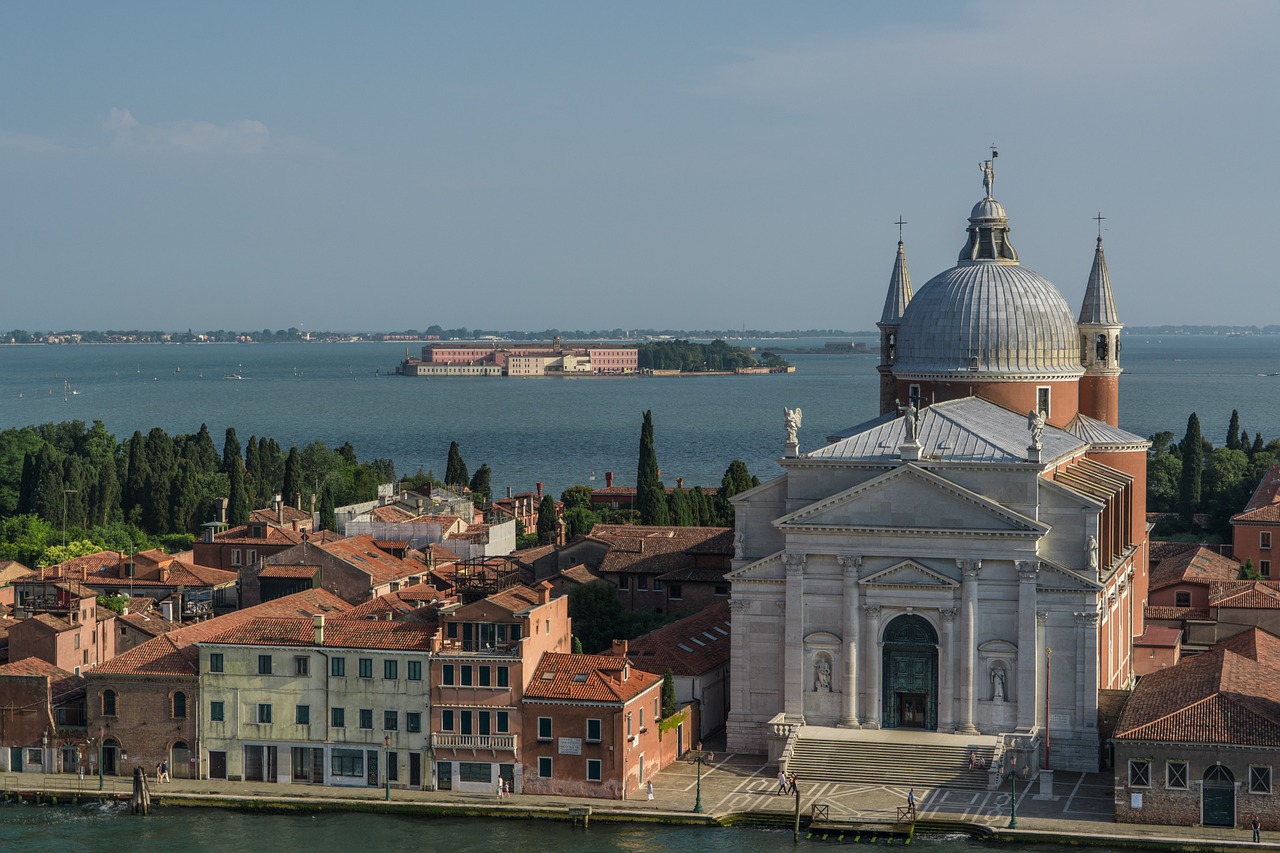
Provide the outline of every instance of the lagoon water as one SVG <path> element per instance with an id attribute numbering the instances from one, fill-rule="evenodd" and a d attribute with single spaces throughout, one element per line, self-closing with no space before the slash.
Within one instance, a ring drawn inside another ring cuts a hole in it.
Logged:
<path id="1" fill-rule="evenodd" d="M 320 440 L 335 446 L 350 440 L 361 458 L 390 457 L 403 474 L 421 467 L 442 475 L 449 442 L 456 439 L 471 470 L 486 462 L 492 467 L 494 489 L 528 490 L 539 480 L 555 493 L 576 483 L 603 486 L 605 470 L 617 471 L 619 483 L 633 484 L 641 413 L 653 409 L 658 457 L 667 486 L 682 476 L 687 485 L 716 485 L 730 460 L 740 457 L 761 480 L 776 474 L 784 436 L 782 407 L 803 407 L 802 450 L 819 446 L 827 435 L 877 415 L 877 355 L 790 355 L 798 371 L 789 375 L 658 378 L 413 378 L 390 375 L 405 352 L 403 344 L 326 344 L 0 346 L 0 428 L 68 419 L 101 420 L 120 437 L 158 425 L 172 433 L 193 431 L 207 422 L 219 447 L 225 427 L 235 426 L 243 443 L 251 435 L 275 437 L 282 445 Z M 1143 436 L 1167 429 L 1181 436 L 1190 412 L 1197 411 L 1206 437 L 1221 445 L 1232 408 L 1240 410 L 1243 430 L 1280 438 L 1280 374 L 1280 337 L 1129 336 L 1123 339 L 1121 425 Z M 819 340 L 749 342 L 761 347 L 822 346 Z M 222 378 L 238 371 L 242 381 Z"/>
<path id="2" fill-rule="evenodd" d="M 347 853 L 352 850 L 380 851 L 449 849 L 452 853 L 479 853 L 563 850 L 578 853 L 649 853 L 696 850 L 702 853 L 774 853 L 779 850 L 830 849 L 830 842 L 803 839 L 795 845 L 788 830 L 669 827 L 649 825 L 622 826 L 597 823 L 586 832 L 558 822 L 499 819 L 435 819 L 363 814 L 288 815 L 243 813 L 201 809 L 159 808 L 148 818 L 130 817 L 127 808 L 27 806 L 0 806 L 0 844 L 5 849 L 33 853 L 116 853 L 127 850 L 143 853 L 250 853 L 304 850 L 310 853 Z M 963 836 L 930 837 L 919 836 L 911 846 L 927 853 L 975 853 L 984 848 Z M 1014 853 L 1045 852 L 1054 848 L 1009 843 L 1001 847 Z"/>

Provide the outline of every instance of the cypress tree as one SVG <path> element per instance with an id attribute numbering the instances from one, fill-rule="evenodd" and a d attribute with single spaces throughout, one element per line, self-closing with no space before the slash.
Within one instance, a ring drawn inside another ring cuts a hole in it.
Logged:
<path id="1" fill-rule="evenodd" d="M 247 524 L 250 512 L 249 499 L 246 487 L 244 470 L 238 459 L 233 458 L 229 478 L 230 485 L 227 521 L 232 526 Z"/>
<path id="2" fill-rule="evenodd" d="M 1239 444 L 1239 448 L 1247 453 L 1250 452 L 1250 438 L 1247 431 L 1242 431 L 1240 437 Z"/>
<path id="3" fill-rule="evenodd" d="M 156 535 L 170 532 L 170 526 L 172 513 L 171 504 L 177 470 L 176 457 L 172 440 L 163 429 L 156 427 L 151 430 L 143 441 L 143 456 L 146 461 L 146 475 L 141 503 L 142 517 L 141 526 L 149 533 Z"/>
<path id="4" fill-rule="evenodd" d="M 34 512 L 52 525 L 61 526 L 67 497 L 64 491 L 66 487 L 59 453 L 51 445 L 47 444 L 40 449 L 36 464 L 37 477 L 34 498 Z"/>
<path id="5" fill-rule="evenodd" d="M 246 445 L 245 452 L 245 483 L 251 505 L 257 507 L 266 504 L 262 487 L 262 467 L 257 436 L 251 436 Z"/>
<path id="6" fill-rule="evenodd" d="M 661 482 L 654 444 L 654 434 L 651 410 L 646 410 L 643 415 L 643 421 L 639 448 L 635 508 L 639 512 L 641 524 L 652 525 L 667 525 L 669 521 L 665 490 Z"/>
<path id="7" fill-rule="evenodd" d="M 491 470 L 487 463 L 480 466 L 472 477 L 469 486 L 473 494 L 473 500 L 478 504 L 487 504 L 491 499 Z"/>
<path id="8" fill-rule="evenodd" d="M 722 478 L 721 484 L 716 496 L 716 523 L 721 526 L 732 527 L 735 523 L 734 508 L 729 499 L 740 493 L 752 488 L 752 478 L 744 462 L 735 459 L 728 466 Z"/>
<path id="9" fill-rule="evenodd" d="M 1236 450 L 1241 449 L 1240 436 L 1240 424 L 1238 411 L 1233 409 L 1230 419 L 1226 441 L 1226 448 Z"/>
<path id="10" fill-rule="evenodd" d="M 1265 448 L 1261 431 L 1260 429 L 1256 434 L 1252 447 L 1249 451 L 1250 456 L 1255 455 L 1263 451 Z"/>
<path id="11" fill-rule="evenodd" d="M 557 526 L 558 521 L 555 500 L 549 495 L 544 495 L 539 505 L 538 511 L 537 534 L 539 544 L 553 544 L 556 538 Z"/>
<path id="12" fill-rule="evenodd" d="M 292 446 L 285 460 L 283 478 L 282 497 L 285 502 L 292 505 L 298 498 L 302 490 L 301 471 L 301 462 L 300 455 L 296 446 Z"/>
<path id="13" fill-rule="evenodd" d="M 189 452 L 197 466 L 197 470 L 202 474 L 213 474 L 218 470 L 219 458 L 216 448 L 206 424 L 202 423 L 199 430 L 189 445 Z"/>
<path id="14" fill-rule="evenodd" d="M 232 469 L 232 459 L 243 464 L 243 458 L 241 454 L 241 447 L 234 427 L 229 427 L 226 431 L 220 469 L 230 477 Z"/>
<path id="15" fill-rule="evenodd" d="M 679 526 L 698 526 L 698 521 L 694 511 L 689 493 L 680 487 L 671 492 L 669 499 L 669 515 L 671 524 Z"/>
<path id="16" fill-rule="evenodd" d="M 1181 443 L 1182 469 L 1179 497 L 1179 507 L 1182 518 L 1189 525 L 1201 504 L 1204 455 L 1203 439 L 1197 414 L 1194 411 L 1189 417 L 1186 433 Z"/>
<path id="17" fill-rule="evenodd" d="M 336 532 L 336 519 L 334 498 L 332 488 L 326 485 L 322 490 L 318 506 L 319 522 L 322 529 Z"/>
<path id="18" fill-rule="evenodd" d="M 136 522 L 144 499 L 148 477 L 148 470 L 143 446 L 144 440 L 140 431 L 135 431 L 128 443 L 128 450 L 125 481 L 123 490 L 121 508 L 126 521 Z"/>
<path id="19" fill-rule="evenodd" d="M 674 714 L 677 709 L 676 691 L 673 670 L 669 667 L 663 675 L 662 699 L 661 703 L 662 717 L 664 719 Z"/>
<path id="20" fill-rule="evenodd" d="M 461 455 L 458 443 L 454 440 L 450 445 L 448 453 L 444 482 L 446 486 L 466 487 L 469 482 L 469 473 Z"/>
<path id="21" fill-rule="evenodd" d="M 22 514 L 28 514 L 34 512 L 34 496 L 38 480 L 36 469 L 37 454 L 30 451 L 24 454 L 17 506 L 17 513 Z"/>

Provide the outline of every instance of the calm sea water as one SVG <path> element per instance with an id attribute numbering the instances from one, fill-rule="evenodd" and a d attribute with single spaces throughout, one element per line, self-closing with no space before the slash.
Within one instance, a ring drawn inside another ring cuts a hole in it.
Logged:
<path id="1" fill-rule="evenodd" d="M 779 472 L 775 459 L 783 451 L 782 407 L 803 407 L 802 449 L 817 447 L 827 435 L 878 414 L 878 381 L 874 355 L 791 355 L 798 372 L 789 375 L 666 378 L 421 379 L 388 375 L 405 352 L 402 344 L 144 345 L 0 347 L 0 428 L 67 419 L 101 420 L 120 437 L 158 425 L 172 433 L 193 431 L 206 421 L 220 447 L 222 430 L 233 425 L 244 442 L 250 435 L 273 436 L 284 445 L 320 440 L 335 446 L 349 440 L 362 458 L 388 457 L 406 474 L 421 466 L 442 475 L 449 442 L 457 439 L 471 471 L 486 461 L 494 471 L 493 487 L 526 490 L 539 480 L 555 493 L 572 484 L 603 485 L 605 471 L 616 471 L 620 483 L 634 483 L 641 412 L 653 410 L 658 455 L 665 483 L 717 485 L 729 461 L 739 457 L 763 480 Z M 1198 411 L 1206 437 L 1222 444 L 1231 410 L 1239 409 L 1245 431 L 1280 437 L 1280 376 L 1267 376 L 1280 370 L 1280 337 L 1129 337 L 1124 339 L 1121 417 L 1123 427 L 1144 436 L 1166 429 L 1182 434 L 1190 411 Z M 777 341 L 762 346 L 820 346 L 822 341 Z M 64 382 L 79 394 L 64 396 Z M 223 379 L 238 371 L 244 380 Z"/>
<path id="2" fill-rule="evenodd" d="M 375 851 L 448 849 L 454 853 L 492 853 L 498 851 L 570 850 L 583 853 L 647 853 L 651 851 L 696 850 L 702 853 L 762 853 L 766 851 L 831 849 L 816 839 L 793 844 L 790 831 L 782 830 L 621 826 L 596 823 L 589 831 L 575 830 L 562 823 L 500 819 L 435 819 L 356 814 L 291 815 L 251 814 L 199 809 L 158 809 L 148 818 L 131 817 L 125 808 L 5 806 L 0 808 L 0 841 L 5 849 L 33 853 L 119 853 L 123 851 L 161 851 L 165 853 L 256 853 L 263 850 L 305 850 L 311 853 L 346 853 L 354 849 Z M 961 836 L 935 837 L 920 836 L 911 847 L 931 853 L 976 853 L 983 847 Z M 1013 844 L 1001 846 L 1012 853 L 1047 852 L 1055 848 Z"/>

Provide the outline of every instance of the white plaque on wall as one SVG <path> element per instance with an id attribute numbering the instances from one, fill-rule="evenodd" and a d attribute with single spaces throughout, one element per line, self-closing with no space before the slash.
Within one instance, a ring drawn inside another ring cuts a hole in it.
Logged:
<path id="1" fill-rule="evenodd" d="M 562 755 L 582 755 L 582 738 L 572 738 L 560 737 L 558 743 L 558 753 Z"/>

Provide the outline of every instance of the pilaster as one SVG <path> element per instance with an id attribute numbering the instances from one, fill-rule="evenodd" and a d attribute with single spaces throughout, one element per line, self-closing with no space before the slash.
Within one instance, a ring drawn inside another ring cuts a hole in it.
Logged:
<path id="1" fill-rule="evenodd" d="M 842 702 L 842 717 L 839 727 L 858 728 L 858 669 L 857 656 L 858 648 L 857 637 L 860 626 L 859 613 L 860 604 L 858 579 L 863 561 L 862 556 L 840 555 L 836 558 L 843 571 L 843 659 L 845 669 Z"/>
<path id="2" fill-rule="evenodd" d="M 784 675 L 784 714 L 787 722 L 803 724 L 803 696 L 805 667 L 803 641 L 803 587 L 806 556 L 802 553 L 788 551 L 782 554 L 786 575 L 785 586 L 783 647 Z"/>
<path id="3" fill-rule="evenodd" d="M 976 733 L 975 718 L 975 672 L 977 605 L 977 587 L 981 560 L 963 559 L 956 562 L 962 573 L 961 667 L 960 700 L 960 717 L 958 730 L 964 733 Z"/>

